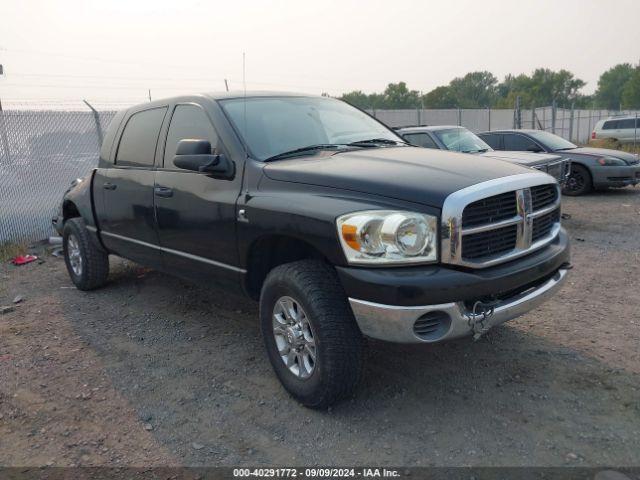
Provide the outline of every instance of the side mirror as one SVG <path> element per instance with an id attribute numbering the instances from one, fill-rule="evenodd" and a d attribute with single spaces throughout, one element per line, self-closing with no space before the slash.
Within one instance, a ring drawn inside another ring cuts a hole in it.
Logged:
<path id="1" fill-rule="evenodd" d="M 528 146 L 527 151 L 534 153 L 539 153 L 543 151 L 539 146 L 538 146 L 533 145 L 529 147 Z"/>
<path id="2" fill-rule="evenodd" d="M 183 169 L 216 176 L 227 177 L 233 176 L 234 171 L 233 164 L 223 154 L 213 154 L 209 140 L 191 139 L 183 139 L 178 142 L 173 162 L 176 167 Z"/>

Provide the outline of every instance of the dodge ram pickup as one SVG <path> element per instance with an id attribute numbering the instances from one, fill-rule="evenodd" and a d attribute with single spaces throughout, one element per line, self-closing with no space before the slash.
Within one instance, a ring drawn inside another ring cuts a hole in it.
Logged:
<path id="1" fill-rule="evenodd" d="M 569 239 L 561 226 L 559 185 L 549 174 L 490 158 L 481 162 L 467 154 L 413 147 L 370 115 L 333 98 L 277 93 L 259 92 L 192 95 L 156 101 L 126 109 L 115 116 L 105 134 L 97 168 L 67 189 L 53 224 L 63 237 L 64 256 L 70 278 L 79 290 L 92 290 L 106 283 L 111 254 L 208 286 L 220 285 L 239 290 L 259 302 L 259 319 L 268 358 L 285 389 L 302 404 L 322 409 L 352 393 L 361 375 L 366 337 L 396 342 L 429 344 L 465 336 L 479 337 L 489 329 L 533 309 L 554 294 L 566 280 L 570 257 Z"/>

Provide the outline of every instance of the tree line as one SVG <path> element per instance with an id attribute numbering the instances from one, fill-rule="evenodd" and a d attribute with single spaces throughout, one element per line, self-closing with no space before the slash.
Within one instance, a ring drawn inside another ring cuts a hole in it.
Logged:
<path id="1" fill-rule="evenodd" d="M 558 106 L 567 108 L 573 105 L 577 108 L 597 108 L 613 110 L 626 109 L 640 109 L 640 64 L 635 66 L 629 63 L 622 63 L 614 66 L 600 75 L 596 92 L 589 96 L 580 92 L 587 83 L 567 70 L 554 71 L 546 68 L 538 68 L 531 74 L 507 75 L 501 83 L 491 72 L 483 71 L 471 72 L 462 77 L 453 78 L 448 85 L 440 86 L 424 94 L 416 90 L 410 90 L 404 82 L 390 83 L 382 93 L 365 93 L 359 90 L 343 94 L 340 98 L 351 104 L 364 109 L 457 108 L 514 108 L 518 97 L 522 108 L 549 106 L 555 101 Z"/>

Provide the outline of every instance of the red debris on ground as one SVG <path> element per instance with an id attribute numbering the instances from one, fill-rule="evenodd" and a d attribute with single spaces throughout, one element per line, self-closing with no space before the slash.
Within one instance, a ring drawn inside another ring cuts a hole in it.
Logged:
<path id="1" fill-rule="evenodd" d="M 38 257 L 34 255 L 30 255 L 28 254 L 26 255 L 22 255 L 15 257 L 11 262 L 15 265 L 22 265 L 30 263 L 38 259 Z"/>

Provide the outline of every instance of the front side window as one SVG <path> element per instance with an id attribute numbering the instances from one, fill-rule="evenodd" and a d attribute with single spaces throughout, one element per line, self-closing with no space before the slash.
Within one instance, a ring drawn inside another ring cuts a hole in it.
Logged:
<path id="1" fill-rule="evenodd" d="M 499 150 L 501 148 L 500 143 L 500 135 L 496 134 L 482 134 L 481 137 L 489 146 L 495 150 Z"/>
<path id="2" fill-rule="evenodd" d="M 451 129 L 436 130 L 435 134 L 441 142 L 442 141 L 448 150 L 456 151 L 466 153 L 470 153 L 485 152 L 491 150 L 491 147 L 475 134 L 465 128 L 449 128 Z"/>
<path id="3" fill-rule="evenodd" d="M 266 160 L 274 156 L 296 149 L 316 145 L 343 145 L 364 140 L 382 139 L 394 142 L 403 142 L 396 134 L 363 112 L 341 101 L 324 97 L 252 97 L 221 100 L 220 103 L 224 111 L 247 146 L 253 157 L 259 160 Z"/>
<path id="4" fill-rule="evenodd" d="M 438 149 L 438 147 L 434 141 L 428 133 L 407 133 L 402 136 L 409 142 L 414 145 L 426 148 Z"/>
<path id="5" fill-rule="evenodd" d="M 208 140 L 214 151 L 217 145 L 217 135 L 209 119 L 204 111 L 201 107 L 194 105 L 177 105 L 172 116 L 167 136 L 164 154 L 164 168 L 176 168 L 173 163 L 179 140 L 188 139 Z"/>
<path id="6" fill-rule="evenodd" d="M 116 165 L 122 166 L 148 167 L 153 166 L 158 137 L 160 130 L 167 108 L 161 107 L 138 112 L 132 115 L 127 122 L 121 137 L 116 156 Z"/>
<path id="7" fill-rule="evenodd" d="M 534 152 L 542 150 L 534 141 L 523 135 L 515 134 L 508 134 L 504 136 L 504 149 L 508 151 L 529 151 Z"/>

